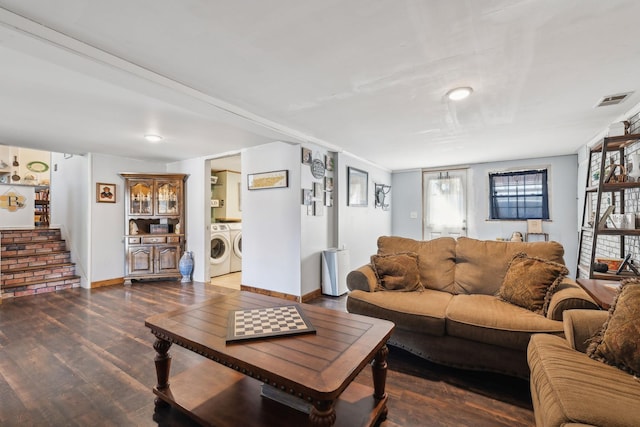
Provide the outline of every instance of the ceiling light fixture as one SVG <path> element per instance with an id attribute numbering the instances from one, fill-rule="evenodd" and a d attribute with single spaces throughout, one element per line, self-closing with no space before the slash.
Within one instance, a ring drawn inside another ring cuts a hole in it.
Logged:
<path id="1" fill-rule="evenodd" d="M 456 101 L 464 99 L 468 97 L 473 91 L 474 90 L 470 87 L 460 87 L 452 89 L 448 92 L 447 92 L 446 96 L 451 100 Z"/>
<path id="2" fill-rule="evenodd" d="M 161 136 L 153 134 L 145 134 L 144 137 L 148 142 L 156 143 L 161 141 L 163 139 Z"/>

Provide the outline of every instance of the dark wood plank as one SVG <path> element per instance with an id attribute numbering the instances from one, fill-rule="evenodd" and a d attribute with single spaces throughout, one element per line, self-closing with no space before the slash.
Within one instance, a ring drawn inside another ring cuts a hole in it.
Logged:
<path id="1" fill-rule="evenodd" d="M 620 287 L 620 282 L 614 282 L 606 280 L 578 278 L 576 281 L 594 300 L 602 309 L 607 310 L 610 308 Z"/>
<path id="2" fill-rule="evenodd" d="M 144 325 L 144 318 L 204 301 L 208 298 L 232 290 L 200 283 L 169 282 L 136 282 L 131 287 L 111 286 L 91 290 L 75 289 L 2 301 L 0 308 L 0 426 L 43 425 L 98 426 L 158 426 L 173 427 L 192 426 L 195 422 L 175 408 L 155 414 L 152 390 L 156 383 L 155 370 L 150 362 L 156 354 L 152 346 L 155 338 Z M 382 427 L 441 426 L 534 426 L 534 421 L 527 381 L 494 374 L 464 371 L 435 365 L 397 348 L 390 347 L 386 388 L 389 413 Z M 203 357 L 173 345 L 171 375 L 180 375 L 202 362 Z M 322 297 L 311 301 L 312 304 L 345 311 L 345 297 Z M 354 381 L 366 386 L 372 385 L 371 370 L 366 367 Z"/>

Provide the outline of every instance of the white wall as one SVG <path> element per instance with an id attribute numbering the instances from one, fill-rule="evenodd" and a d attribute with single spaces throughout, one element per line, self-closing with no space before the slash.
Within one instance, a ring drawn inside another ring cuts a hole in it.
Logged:
<path id="1" fill-rule="evenodd" d="M 321 288 L 321 253 L 332 246 L 349 249 L 351 268 L 355 268 L 369 261 L 370 256 L 377 251 L 377 237 L 391 233 L 391 212 L 374 207 L 374 183 L 390 184 L 391 176 L 389 172 L 344 153 L 334 153 L 335 170 L 324 175 L 334 177 L 333 207 L 325 207 L 321 216 L 307 215 L 307 207 L 302 204 L 302 189 L 312 189 L 315 182 L 321 183 L 324 189 L 324 179 L 317 179 L 313 177 L 309 166 L 301 163 L 301 146 L 278 142 L 245 150 L 242 157 L 243 249 L 243 284 L 297 296 L 304 296 Z M 365 207 L 347 207 L 346 168 L 350 166 L 366 171 L 369 175 L 369 205 Z M 250 191 L 246 188 L 247 174 L 274 171 L 284 169 L 289 170 L 289 187 L 285 189 L 256 190 Z M 313 157 L 324 160 L 327 150 L 312 144 L 302 144 L 306 148 L 311 149 Z"/>
<path id="2" fill-rule="evenodd" d="M 581 224 L 583 224 L 585 193 L 585 188 L 590 185 L 590 180 L 588 186 L 587 181 L 587 174 L 589 170 L 589 153 L 590 149 L 586 145 L 579 148 L 577 156 L 578 168 L 576 186 L 577 202 L 576 206 L 577 214 L 576 231 L 579 236 Z"/>
<path id="3" fill-rule="evenodd" d="M 185 208 L 186 226 L 184 231 L 186 240 L 185 251 L 193 251 L 194 262 L 193 281 L 210 282 L 209 272 L 210 230 L 210 162 L 205 158 L 196 158 L 170 164 L 166 167 L 168 172 L 177 173 L 184 173 L 189 175 L 185 183 L 185 191 L 186 203 Z"/>
<path id="4" fill-rule="evenodd" d="M 300 175 L 300 146 L 279 142 L 275 142 L 256 147 L 250 148 L 243 152 L 241 162 L 242 168 L 243 256 L 243 266 L 242 281 L 244 285 L 293 295 L 301 297 L 301 221 L 300 208 L 301 198 Z M 249 191 L 246 186 L 247 174 L 267 172 L 279 170 L 289 170 L 289 186 L 285 188 L 255 190 Z"/>
<path id="5" fill-rule="evenodd" d="M 380 208 L 374 208 L 374 183 L 391 185 L 391 173 L 385 170 L 345 153 L 339 153 L 337 157 L 336 166 L 337 186 L 338 190 L 334 197 L 334 203 L 338 210 L 338 239 L 337 246 L 348 250 L 351 268 L 354 269 L 370 262 L 370 256 L 377 252 L 377 240 L 379 236 L 391 234 L 391 210 L 384 211 Z M 347 206 L 347 167 L 353 167 L 368 172 L 368 207 L 357 207 Z M 393 207 L 396 202 L 393 185 L 387 202 Z"/>
<path id="6" fill-rule="evenodd" d="M 35 192 L 34 187 L 22 185 L 8 185 L 0 184 L 0 195 L 4 195 L 13 193 L 17 198 L 21 196 L 25 199 L 21 202 L 23 206 L 18 208 L 14 205 L 15 210 L 10 211 L 10 210 L 4 208 L 0 209 L 0 228 L 14 228 L 19 227 L 30 228 L 34 228 L 34 204 Z"/>
<path id="7" fill-rule="evenodd" d="M 393 173 L 392 178 L 392 188 L 391 193 L 395 201 L 392 205 L 392 227 L 393 235 L 420 240 L 423 238 L 422 221 L 422 170 L 413 170 Z"/>
<path id="8" fill-rule="evenodd" d="M 576 182 L 578 178 L 577 155 L 477 164 L 468 167 L 468 237 L 490 240 L 500 237 L 507 238 L 515 231 L 526 232 L 526 221 L 487 221 L 489 196 L 488 181 L 489 172 L 545 167 L 549 169 L 550 221 L 543 221 L 543 231 L 549 233 L 549 238 L 562 244 L 565 250 L 565 261 L 571 275 L 575 277 L 578 239 L 577 204 Z M 422 198 L 421 171 L 394 172 L 394 186 L 392 190 L 396 203 L 392 204 L 393 220 L 393 234 L 419 239 L 422 238 L 421 222 L 422 214 L 421 202 Z M 414 208 L 418 209 L 418 220 L 408 218 L 410 213 Z"/>
<path id="9" fill-rule="evenodd" d="M 60 226 L 63 237 L 66 241 L 67 248 L 71 250 L 71 260 L 76 264 L 75 271 L 81 278 L 81 287 L 90 288 L 90 259 L 91 259 L 89 222 L 91 209 L 90 200 L 91 193 L 89 172 L 90 170 L 89 157 L 76 155 L 66 158 L 62 153 L 51 153 L 51 183 L 50 187 L 51 197 L 50 207 L 51 211 L 51 226 Z M 122 252 L 118 255 L 111 253 L 101 254 L 107 256 L 102 262 L 116 265 L 123 256 Z M 112 233 L 109 239 L 114 238 Z"/>
<path id="10" fill-rule="evenodd" d="M 302 204 L 302 189 L 308 189 L 313 190 L 313 183 L 320 183 L 324 190 L 324 178 L 317 179 L 312 176 L 310 166 L 301 163 L 301 153 L 302 147 L 298 146 L 299 155 L 291 169 L 300 170 L 300 185 L 298 207 L 300 213 L 301 235 L 300 247 L 301 263 L 301 296 L 321 288 L 321 253 L 333 245 L 333 234 L 330 227 L 336 208 L 324 206 L 324 196 L 321 202 L 322 208 L 322 215 L 307 215 L 307 206 Z M 323 161 L 328 153 L 326 149 L 313 144 L 303 144 L 302 146 L 312 151 L 313 159 L 319 159 Z M 325 172 L 325 176 L 334 177 L 334 171 Z"/>

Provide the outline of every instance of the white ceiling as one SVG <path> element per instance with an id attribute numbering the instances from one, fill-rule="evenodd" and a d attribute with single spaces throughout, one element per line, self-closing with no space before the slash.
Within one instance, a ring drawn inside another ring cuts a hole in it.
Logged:
<path id="1" fill-rule="evenodd" d="M 601 134 L 611 123 L 635 111 L 640 99 L 640 3 L 636 0 L 339 0 L 308 1 L 292 0 L 180 0 L 0 0 L 0 144 L 71 153 L 99 152 L 144 159 L 168 161 L 230 153 L 269 141 L 313 142 L 335 150 L 344 150 L 392 170 L 569 154 Z M 616 106 L 592 108 L 602 96 L 635 90 L 628 101 Z M 460 85 L 474 87 L 473 96 L 456 104 L 445 99 L 446 91 Z M 159 133 L 165 140 L 153 146 L 142 139 L 144 133 Z"/>

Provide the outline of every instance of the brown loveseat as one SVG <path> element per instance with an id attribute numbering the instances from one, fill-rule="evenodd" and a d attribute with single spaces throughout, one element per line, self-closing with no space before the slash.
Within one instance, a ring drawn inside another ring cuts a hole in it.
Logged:
<path id="1" fill-rule="evenodd" d="M 523 252 L 529 256 L 564 265 L 562 246 L 556 242 L 517 242 L 484 241 L 468 238 L 443 238 L 427 241 L 419 241 L 407 238 L 383 236 L 378 239 L 378 256 L 405 253 L 417 254 L 419 280 L 425 290 L 408 292 L 390 291 L 379 291 L 379 283 L 371 263 L 347 274 L 347 282 L 350 292 L 347 298 L 347 308 L 349 312 L 390 320 L 397 325 L 389 342 L 433 362 L 461 368 L 497 372 L 528 379 L 529 373 L 526 357 L 527 345 L 532 334 L 539 332 L 563 336 L 563 312 L 568 309 L 597 309 L 595 302 L 571 278 L 563 278 L 547 305 L 546 316 L 504 301 L 495 296 L 501 286 L 514 255 Z"/>
<path id="2" fill-rule="evenodd" d="M 564 326 L 566 339 L 546 334 L 539 334 L 532 337 L 528 350 L 528 359 L 531 370 L 530 384 L 536 425 L 542 427 L 580 426 L 621 427 L 635 427 L 640 425 L 640 380 L 633 375 L 618 368 L 590 358 L 585 352 L 594 335 L 603 326 L 608 316 L 607 311 L 581 310 L 569 310 L 564 317 Z M 639 338 L 635 335 L 636 343 Z"/>

